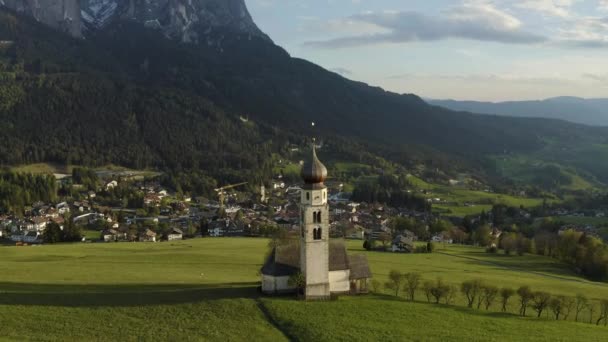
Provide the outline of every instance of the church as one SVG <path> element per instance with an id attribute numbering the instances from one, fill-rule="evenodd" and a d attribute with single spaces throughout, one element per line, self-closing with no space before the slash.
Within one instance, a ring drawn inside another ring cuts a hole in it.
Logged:
<path id="1" fill-rule="evenodd" d="M 320 300 L 329 299 L 332 294 L 349 294 L 366 293 L 368 289 L 368 281 L 372 276 L 366 257 L 362 255 L 349 255 L 344 242 L 340 240 L 330 241 L 329 236 L 329 216 L 328 191 L 324 183 L 327 178 L 327 168 L 318 159 L 313 142 L 312 158 L 304 164 L 301 173 L 304 183 L 301 193 L 300 206 L 301 217 L 298 243 L 275 247 L 261 269 L 262 285 L 262 292 L 266 294 L 275 294 L 292 293 L 296 291 L 296 287 L 290 284 L 289 278 L 301 272 L 305 280 L 304 295 L 307 300 Z"/>

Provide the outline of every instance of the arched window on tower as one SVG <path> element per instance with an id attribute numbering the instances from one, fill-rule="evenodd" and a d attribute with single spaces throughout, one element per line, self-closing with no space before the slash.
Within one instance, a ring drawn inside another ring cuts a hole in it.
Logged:
<path id="1" fill-rule="evenodd" d="M 310 193 L 308 192 L 306 192 L 306 200 L 309 201 L 310 199 Z"/>
<path id="2" fill-rule="evenodd" d="M 314 235 L 314 239 L 317 240 L 321 240 L 322 238 L 322 228 L 318 227 L 320 228 L 315 229 Z"/>
<path id="3" fill-rule="evenodd" d="M 322 222 L 321 219 L 321 211 L 317 211 L 315 217 L 316 223 L 320 223 Z"/>

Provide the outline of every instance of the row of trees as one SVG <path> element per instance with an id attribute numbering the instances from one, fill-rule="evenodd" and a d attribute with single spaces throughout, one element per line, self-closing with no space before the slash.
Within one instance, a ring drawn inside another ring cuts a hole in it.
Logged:
<path id="1" fill-rule="evenodd" d="M 479 279 L 469 280 L 462 282 L 459 288 L 452 284 L 448 284 L 441 279 L 423 281 L 422 274 L 413 272 L 404 274 L 396 270 L 391 270 L 388 279 L 383 288 L 398 298 L 401 291 L 405 292 L 406 298 L 411 301 L 416 301 L 416 294 L 421 290 L 424 294 L 427 302 L 431 303 L 451 305 L 455 304 L 459 293 L 463 296 L 462 300 L 468 308 L 489 310 L 498 303 L 502 312 L 508 312 L 511 305 L 515 303 L 518 315 L 527 316 L 528 309 L 532 309 L 539 318 L 545 313 L 550 314 L 556 320 L 567 320 L 573 316 L 576 322 L 582 321 L 584 312 L 588 312 L 588 323 L 608 325 L 608 298 L 595 303 L 581 293 L 573 297 L 561 295 L 553 295 L 544 291 L 534 291 L 528 286 L 522 286 L 517 289 L 506 287 L 501 288 L 487 283 Z M 372 285 L 375 292 L 380 292 L 381 283 L 374 281 Z"/>

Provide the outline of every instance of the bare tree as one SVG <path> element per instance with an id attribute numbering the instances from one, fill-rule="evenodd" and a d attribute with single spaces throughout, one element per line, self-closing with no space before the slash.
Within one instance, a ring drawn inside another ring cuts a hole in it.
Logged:
<path id="1" fill-rule="evenodd" d="M 431 293 L 433 286 L 434 288 L 434 283 L 431 281 L 425 281 L 423 285 L 423 289 L 428 302 L 429 302 L 430 304 L 432 295 Z"/>
<path id="2" fill-rule="evenodd" d="M 548 292 L 538 291 L 534 293 L 532 300 L 532 306 L 537 313 L 537 317 L 541 317 L 542 313 L 547 307 L 549 304 L 551 300 L 551 296 Z"/>
<path id="3" fill-rule="evenodd" d="M 571 297 L 564 297 L 563 296 L 562 301 L 563 320 L 567 320 L 571 313 L 575 304 L 575 299 Z"/>
<path id="4" fill-rule="evenodd" d="M 503 288 L 500 290 L 500 294 L 502 299 L 502 311 L 505 312 L 507 311 L 508 302 L 511 297 L 515 294 L 515 291 L 513 289 L 509 288 Z"/>
<path id="5" fill-rule="evenodd" d="M 396 270 L 391 270 L 389 273 L 389 281 L 385 283 L 385 288 L 391 290 L 395 292 L 395 296 L 398 296 L 404 279 L 404 275 L 400 272 Z"/>
<path id="6" fill-rule="evenodd" d="M 526 316 L 526 310 L 528 306 L 530 301 L 533 299 L 534 295 L 529 286 L 521 286 L 517 291 L 518 296 L 519 294 L 520 300 L 520 315 L 525 316 Z"/>
<path id="7" fill-rule="evenodd" d="M 559 297 L 554 297 L 550 300 L 549 304 L 549 308 L 550 308 L 554 315 L 556 320 L 559 320 L 559 318 L 563 310 L 564 302 L 565 297 L 561 296 L 557 296 Z"/>
<path id="8" fill-rule="evenodd" d="M 587 297 L 582 294 L 577 294 L 576 299 L 576 307 L 575 321 L 578 322 L 580 313 L 585 309 L 586 309 L 589 303 Z"/>
<path id="9" fill-rule="evenodd" d="M 466 281 L 461 284 L 461 291 L 465 296 L 467 300 L 467 304 L 469 308 L 472 308 L 476 300 L 480 295 L 482 284 L 482 280 L 469 280 L 471 281 Z"/>
<path id="10" fill-rule="evenodd" d="M 589 313 L 589 323 L 592 324 L 593 322 L 593 318 L 596 308 L 595 304 L 591 302 L 589 302 L 587 306 L 587 309 Z"/>
<path id="11" fill-rule="evenodd" d="M 608 300 L 602 300 L 600 303 L 600 317 L 596 320 L 596 325 L 598 325 L 603 321 L 604 326 L 608 326 Z"/>
<path id="12" fill-rule="evenodd" d="M 438 278 L 436 282 L 432 288 L 431 289 L 431 294 L 434 299 L 436 304 L 439 304 L 442 298 L 444 298 L 449 295 L 449 290 L 450 292 L 451 288 L 449 285 L 445 284 L 441 278 Z"/>
<path id="13" fill-rule="evenodd" d="M 495 299 L 498 294 L 499 290 L 496 286 L 488 285 L 487 285 L 483 288 L 484 296 L 485 309 L 488 310 L 493 303 Z"/>
<path id="14" fill-rule="evenodd" d="M 411 302 L 415 300 L 415 294 L 420 285 L 421 277 L 422 276 L 418 273 L 407 273 L 405 276 L 406 283 L 404 285 L 404 291 L 406 291 Z"/>
<path id="15" fill-rule="evenodd" d="M 454 303 L 455 298 L 458 292 L 458 287 L 454 286 L 455 285 L 451 285 L 449 286 L 449 290 L 447 293 L 445 297 L 445 304 L 449 305 Z"/>

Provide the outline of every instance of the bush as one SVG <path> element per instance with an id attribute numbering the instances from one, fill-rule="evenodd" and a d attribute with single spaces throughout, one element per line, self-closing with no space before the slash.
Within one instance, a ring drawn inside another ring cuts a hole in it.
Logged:
<path id="1" fill-rule="evenodd" d="M 427 248 L 426 248 L 428 253 L 432 253 L 435 249 L 435 247 L 434 243 L 429 241 L 427 244 Z"/>

